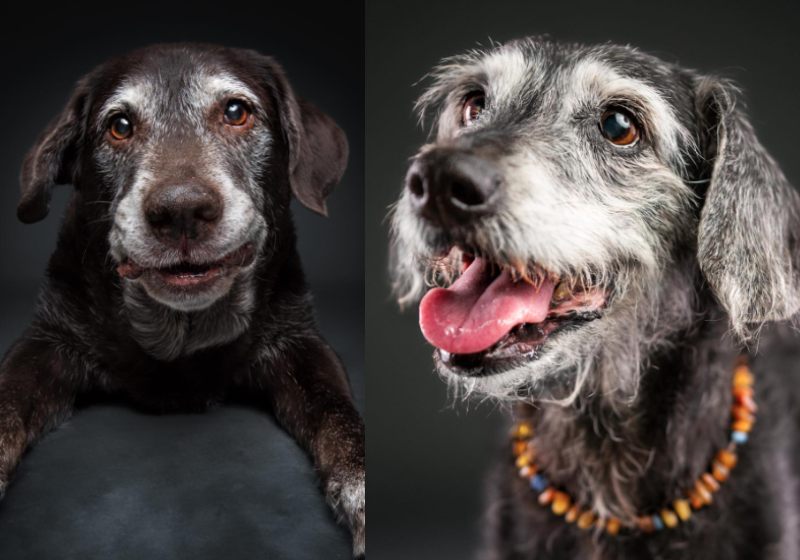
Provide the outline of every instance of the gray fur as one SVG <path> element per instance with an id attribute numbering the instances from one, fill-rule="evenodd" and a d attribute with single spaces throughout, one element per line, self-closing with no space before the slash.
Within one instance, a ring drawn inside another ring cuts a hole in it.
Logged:
<path id="1" fill-rule="evenodd" d="M 421 122 L 432 120 L 432 142 L 422 147 L 417 157 L 441 148 L 465 150 L 491 160 L 507 179 L 502 199 L 492 213 L 456 231 L 443 231 L 417 216 L 405 190 L 392 213 L 392 266 L 395 293 L 403 306 L 414 301 L 431 285 L 448 285 L 459 273 L 460 258 L 442 259 L 441 250 L 452 243 L 518 272 L 556 276 L 607 287 L 613 295 L 601 318 L 549 339 L 534 359 L 499 374 L 464 376 L 450 369 L 436 352 L 437 372 L 461 394 L 489 397 L 535 419 L 540 464 L 581 501 L 603 514 L 628 519 L 643 507 L 683 492 L 687 483 L 706 469 L 713 452 L 725 442 L 730 402 L 730 374 L 734 358 L 769 322 L 791 319 L 798 308 L 797 236 L 800 201 L 776 163 L 759 142 L 741 107 L 738 90 L 726 81 L 669 64 L 630 47 L 567 45 L 534 38 L 493 46 L 448 59 L 430 74 L 430 85 L 417 104 Z M 490 511 L 487 558 L 683 558 L 675 543 L 656 541 L 619 545 L 599 539 L 585 541 L 553 521 L 514 480 L 513 469 L 504 468 Z M 636 117 L 644 130 L 641 141 L 630 147 L 613 146 L 601 136 L 598 124 L 604 109 L 620 105 Z M 789 558 L 797 550 L 796 517 L 799 497 L 774 490 L 766 507 L 779 512 L 781 543 L 770 547 L 776 558 Z M 460 126 L 460 107 L 467 93 L 483 90 L 487 106 L 474 126 Z M 746 547 L 720 547 L 709 537 L 706 558 L 746 558 Z M 777 485 L 795 489 L 795 459 L 783 456 Z M 791 428 L 776 425 L 767 439 L 789 446 Z M 774 367 L 766 365 L 756 374 L 765 387 L 777 382 Z M 784 394 L 774 407 L 785 411 L 793 396 Z M 742 467 L 745 482 L 764 466 Z M 711 523 L 701 520 L 695 525 L 714 535 Z M 722 503 L 739 501 L 742 486 Z"/>

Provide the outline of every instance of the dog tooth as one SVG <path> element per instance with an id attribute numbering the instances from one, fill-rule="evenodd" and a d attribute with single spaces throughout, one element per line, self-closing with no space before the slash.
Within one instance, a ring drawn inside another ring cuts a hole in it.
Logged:
<path id="1" fill-rule="evenodd" d="M 553 299 L 557 301 L 561 301 L 569 298 L 571 294 L 571 290 L 569 285 L 565 281 L 558 284 L 555 290 Z"/>

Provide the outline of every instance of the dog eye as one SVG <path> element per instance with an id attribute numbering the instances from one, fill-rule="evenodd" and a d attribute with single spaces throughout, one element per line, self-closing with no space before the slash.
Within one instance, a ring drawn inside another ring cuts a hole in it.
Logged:
<path id="1" fill-rule="evenodd" d="M 461 122 L 463 126 L 468 126 L 479 120 L 480 116 L 484 110 L 485 106 L 485 95 L 480 92 L 473 92 L 467 96 L 462 107 Z"/>
<path id="2" fill-rule="evenodd" d="M 639 139 L 639 128 L 633 118 L 625 111 L 618 109 L 611 109 L 604 112 L 600 121 L 600 128 L 603 136 L 615 145 L 624 146 L 628 146 L 633 144 Z"/>
<path id="3" fill-rule="evenodd" d="M 231 100 L 227 102 L 224 112 L 224 119 L 226 124 L 234 126 L 243 126 L 247 121 L 250 113 L 245 103 L 239 100 Z"/>
<path id="4" fill-rule="evenodd" d="M 109 132 L 112 137 L 117 140 L 124 140 L 130 137 L 133 132 L 133 126 L 129 118 L 125 115 L 120 114 L 113 117 L 109 124 Z"/>

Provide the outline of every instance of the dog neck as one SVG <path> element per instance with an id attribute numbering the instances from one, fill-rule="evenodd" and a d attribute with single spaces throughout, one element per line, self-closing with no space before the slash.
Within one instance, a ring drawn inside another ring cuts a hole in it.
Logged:
<path id="1" fill-rule="evenodd" d="M 733 344 L 723 342 L 720 324 L 705 320 L 702 327 L 683 333 L 677 338 L 669 351 L 663 350 L 648 359 L 636 398 L 625 406 L 601 393 L 580 396 L 569 406 L 547 404 L 537 408 L 524 404 L 519 411 L 520 416 L 529 417 L 534 425 L 538 464 L 553 482 L 566 489 L 574 498 L 602 515 L 630 519 L 639 513 L 669 502 L 685 492 L 687 485 L 707 469 L 714 452 L 726 443 L 731 403 L 730 382 L 737 351 Z"/>
<path id="2" fill-rule="evenodd" d="M 249 326 L 255 302 L 253 283 L 253 274 L 252 270 L 239 277 L 228 294 L 205 309 L 192 312 L 185 312 L 169 308 L 153 300 L 139 284 L 126 283 L 123 288 L 123 298 L 132 336 L 147 353 L 160 360 L 170 361 L 212 346 L 220 346 L 238 338 Z"/>

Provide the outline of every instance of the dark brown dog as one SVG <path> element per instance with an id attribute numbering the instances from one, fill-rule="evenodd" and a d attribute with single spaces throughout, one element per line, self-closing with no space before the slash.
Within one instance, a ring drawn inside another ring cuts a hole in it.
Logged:
<path id="1" fill-rule="evenodd" d="M 244 398 L 266 407 L 312 456 L 330 505 L 353 532 L 355 556 L 364 555 L 364 427 L 353 405 L 343 365 L 317 331 L 295 243 L 290 201 L 292 194 L 311 209 L 324 214 L 326 196 L 346 168 L 347 142 L 340 128 L 317 108 L 296 98 L 279 65 L 256 52 L 197 45 L 165 45 L 146 48 L 103 64 L 82 79 L 62 113 L 44 132 L 23 163 L 19 218 L 26 223 L 41 220 L 47 213 L 51 188 L 59 184 L 73 184 L 74 190 L 32 325 L 8 352 L 0 367 L 0 494 L 27 446 L 69 416 L 77 395 L 91 390 L 123 395 L 153 411 L 198 410 L 225 399 Z"/>

